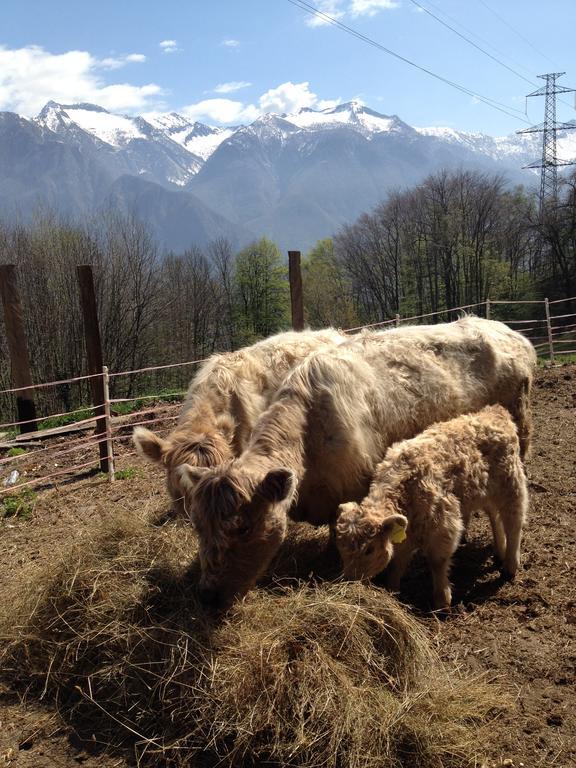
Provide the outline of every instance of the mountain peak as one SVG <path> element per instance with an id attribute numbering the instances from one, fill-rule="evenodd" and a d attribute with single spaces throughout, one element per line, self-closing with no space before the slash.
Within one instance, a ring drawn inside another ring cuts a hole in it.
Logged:
<path id="1" fill-rule="evenodd" d="M 408 126 L 396 116 L 387 116 L 370 109 L 357 99 L 320 110 L 309 108 L 300 109 L 297 113 L 291 115 L 287 114 L 282 117 L 302 129 L 318 129 L 348 127 L 362 134 L 368 139 L 377 134 L 410 130 Z"/>
<path id="2" fill-rule="evenodd" d="M 358 100 L 351 100 L 351 101 L 342 103 L 322 111 L 329 113 L 336 113 L 348 111 L 350 112 L 361 113 L 367 109 L 364 104 L 364 103 Z"/>
<path id="3" fill-rule="evenodd" d="M 68 110 L 81 110 L 100 113 L 110 114 L 105 108 L 91 103 L 84 102 L 69 104 L 62 104 L 49 99 L 38 115 L 38 118 L 46 117 L 49 114 L 55 111 L 60 112 L 64 112 Z"/>
<path id="4" fill-rule="evenodd" d="M 259 139 L 266 138 L 273 138 L 282 140 L 290 134 L 298 130 L 298 126 L 289 119 L 289 116 L 279 115 L 272 113 L 266 113 L 259 117 L 249 125 L 239 129 L 237 132 L 241 134 L 246 133 L 256 135 Z"/>

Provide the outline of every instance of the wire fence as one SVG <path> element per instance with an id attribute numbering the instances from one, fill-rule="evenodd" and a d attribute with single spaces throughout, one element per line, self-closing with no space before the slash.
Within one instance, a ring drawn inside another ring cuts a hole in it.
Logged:
<path id="1" fill-rule="evenodd" d="M 186 369 L 203 364 L 208 358 L 110 373 L 105 365 L 102 373 L 37 384 L 25 389 L 46 388 L 72 384 L 101 376 L 104 382 L 104 403 L 52 414 L 24 421 L 10 421 L 0 425 L 0 507 L 3 497 L 34 487 L 48 487 L 57 482 L 71 479 L 83 472 L 94 472 L 103 466 L 103 456 L 107 458 L 106 468 L 110 481 L 116 478 L 115 460 L 119 455 L 124 459 L 137 455 L 134 450 L 118 452 L 119 446 L 126 448 L 130 443 L 132 430 L 136 426 L 161 426 L 156 430 L 160 435 L 171 429 L 179 417 L 184 391 L 178 390 L 160 395 L 145 395 L 111 398 L 108 387 L 109 380 L 118 377 L 134 377 L 168 369 Z M 488 318 L 501 320 L 530 340 L 540 358 L 551 364 L 569 355 L 576 355 L 576 312 L 566 312 L 576 301 L 576 297 L 551 301 L 499 301 L 492 300 L 406 317 L 397 316 L 386 320 L 342 330 L 351 334 L 370 328 L 399 327 L 406 323 L 420 324 L 434 319 L 444 321 L 451 319 L 460 312 L 472 309 Z M 522 305 L 532 305 L 536 311 L 533 318 L 505 317 Z M 32 422 L 40 426 L 59 420 L 70 422 L 35 432 L 16 433 Z M 17 396 L 21 389 L 11 388 L 0 391 L 0 395 Z M 87 434 L 95 423 L 100 424 L 95 433 Z M 82 434 L 78 437 L 69 437 L 77 432 Z"/>

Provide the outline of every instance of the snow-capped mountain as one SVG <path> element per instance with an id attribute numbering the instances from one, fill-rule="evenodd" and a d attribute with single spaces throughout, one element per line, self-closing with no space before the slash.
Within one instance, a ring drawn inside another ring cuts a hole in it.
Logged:
<path id="1" fill-rule="evenodd" d="M 51 101 L 46 104 L 35 120 L 39 124 L 57 133 L 64 133 L 77 128 L 90 134 L 103 142 L 115 147 L 126 146 L 131 140 L 148 138 L 145 131 L 145 124 L 142 118 L 111 114 L 106 110 L 95 105 L 82 103 L 70 105 L 61 105 Z"/>
<path id="2" fill-rule="evenodd" d="M 113 114 L 99 106 L 84 103 L 68 105 L 58 104 L 50 101 L 33 121 L 37 125 L 43 127 L 84 152 L 94 151 L 98 153 L 108 173 L 115 179 L 125 174 L 140 176 L 168 187 L 184 186 L 203 164 L 203 159 L 172 140 L 166 132 L 149 123 L 144 118 Z"/>
<path id="3" fill-rule="evenodd" d="M 240 244 L 255 236 L 269 235 L 283 247 L 307 249 L 318 239 L 329 235 L 381 201 L 389 190 L 408 187 L 441 168 L 467 168 L 503 174 L 513 184 L 537 185 L 537 173 L 520 169 L 540 156 L 540 135 L 528 134 L 495 137 L 443 127 L 412 127 L 395 115 L 381 114 L 355 101 L 320 110 L 307 108 L 291 114 L 265 114 L 250 124 L 225 128 L 206 125 L 174 112 L 133 116 L 114 114 L 96 105 L 48 103 L 35 119 L 0 112 L 0 213 L 28 215 L 39 205 L 48 206 L 78 219 L 107 204 L 142 215 L 164 246 L 182 248 L 225 234 Z M 566 160 L 576 157 L 576 130 L 558 133 L 558 155 Z"/>
<path id="4" fill-rule="evenodd" d="M 351 127 L 369 138 L 375 134 L 384 132 L 401 131 L 409 127 L 396 116 L 388 117 L 371 110 L 356 100 L 335 107 L 322 110 L 316 110 L 309 108 L 303 108 L 298 113 L 281 115 L 285 120 L 301 128 L 318 130 L 345 125 Z"/>
<path id="5" fill-rule="evenodd" d="M 415 129 L 423 135 L 430 136 L 457 145 L 465 146 L 474 152 L 485 155 L 499 161 L 516 161 L 520 165 L 537 160 L 541 152 L 541 138 L 539 134 L 514 134 L 510 136 L 493 137 L 480 133 L 459 131 L 449 127 L 426 127 Z M 558 133 L 557 146 L 557 152 L 559 160 L 571 160 L 576 158 L 576 132 L 567 130 Z M 571 123 L 576 127 L 576 120 Z"/>
<path id="6" fill-rule="evenodd" d="M 156 113 L 146 116 L 147 120 L 158 129 L 162 131 L 171 139 L 176 142 L 196 156 L 206 161 L 221 143 L 235 132 L 236 127 L 226 128 L 208 126 L 199 122 L 192 122 L 175 112 L 160 114 Z"/>

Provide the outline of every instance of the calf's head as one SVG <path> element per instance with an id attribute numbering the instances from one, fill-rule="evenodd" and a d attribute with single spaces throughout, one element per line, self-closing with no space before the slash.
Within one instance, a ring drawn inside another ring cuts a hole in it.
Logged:
<path id="1" fill-rule="evenodd" d="M 201 570 L 200 589 L 201 600 L 215 609 L 226 609 L 234 599 L 244 596 L 255 584 L 278 550 L 286 534 L 287 512 L 295 493 L 296 481 L 293 471 L 281 467 L 268 471 L 256 472 L 240 471 L 234 467 L 234 461 L 213 470 L 185 465 L 179 468 L 180 484 L 185 489 L 187 508 L 198 532 Z"/>
<path id="2" fill-rule="evenodd" d="M 340 504 L 336 525 L 336 544 L 342 560 L 344 577 L 351 579 L 371 578 L 381 572 L 389 563 L 392 558 L 394 544 L 399 543 L 406 537 L 405 530 L 409 522 L 405 516 L 395 513 L 379 515 L 365 510 L 356 502 Z"/>
<path id="3" fill-rule="evenodd" d="M 165 439 L 142 427 L 136 427 L 133 434 L 133 441 L 140 455 L 152 462 L 159 464 L 165 468 L 168 493 L 172 500 L 174 512 L 178 515 L 185 516 L 184 489 L 180 482 L 178 467 L 183 464 L 199 467 L 209 467 L 216 466 L 230 459 L 232 455 L 228 434 L 221 429 L 211 429 L 207 431 L 197 431 L 192 429 L 178 428 Z"/>

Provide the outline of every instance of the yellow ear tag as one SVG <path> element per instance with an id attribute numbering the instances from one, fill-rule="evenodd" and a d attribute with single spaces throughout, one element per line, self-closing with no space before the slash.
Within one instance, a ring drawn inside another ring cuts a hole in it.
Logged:
<path id="1" fill-rule="evenodd" d="M 390 539 L 393 544 L 399 544 L 403 542 L 407 537 L 407 535 L 404 527 L 396 523 L 394 526 Z"/>

